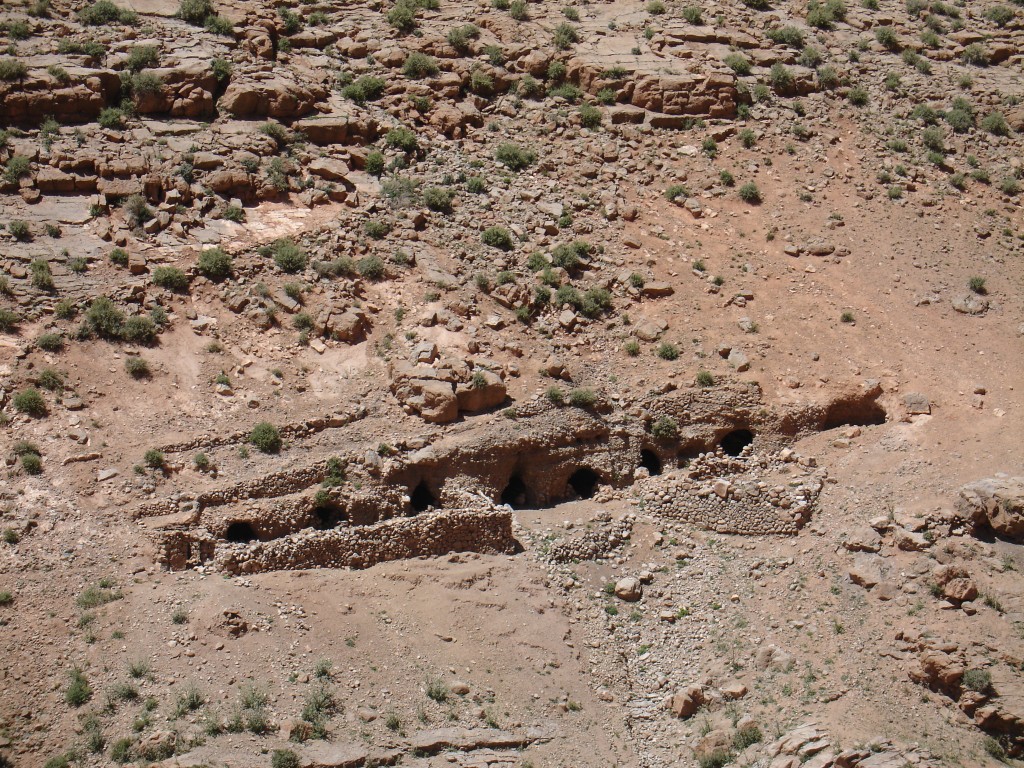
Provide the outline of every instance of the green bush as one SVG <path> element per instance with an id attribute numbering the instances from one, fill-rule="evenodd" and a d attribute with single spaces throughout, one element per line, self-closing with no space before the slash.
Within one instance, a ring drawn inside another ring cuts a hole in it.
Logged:
<path id="1" fill-rule="evenodd" d="M 432 57 L 418 51 L 414 51 L 408 55 L 403 65 L 403 73 L 408 77 L 414 79 L 420 79 L 437 75 L 439 71 L 437 61 Z"/>
<path id="2" fill-rule="evenodd" d="M 385 274 L 385 265 L 382 259 L 376 255 L 369 255 L 360 259 L 356 264 L 356 268 L 360 275 L 366 279 L 377 281 L 383 278 Z"/>
<path id="3" fill-rule="evenodd" d="M 38 390 L 32 388 L 28 388 L 15 395 L 12 402 L 16 411 L 37 418 L 45 417 L 49 413 L 45 400 Z"/>
<path id="4" fill-rule="evenodd" d="M 129 71 L 135 73 L 140 72 L 142 69 L 156 67 L 159 63 L 159 56 L 157 50 L 154 46 L 144 46 L 136 46 L 132 48 L 125 63 L 125 68 Z"/>
<path id="5" fill-rule="evenodd" d="M 301 762 L 297 753 L 289 749 L 276 749 L 272 751 L 271 760 L 271 768 L 299 768 Z"/>
<path id="6" fill-rule="evenodd" d="M 536 153 L 532 150 L 523 148 L 513 143 L 502 143 L 497 148 L 495 154 L 495 159 L 511 170 L 517 172 L 521 171 L 533 164 L 537 158 Z"/>
<path id="7" fill-rule="evenodd" d="M 553 43 L 558 50 L 565 50 L 575 43 L 579 42 L 579 37 L 575 28 L 569 23 L 563 22 L 556 27 L 553 36 Z"/>
<path id="8" fill-rule="evenodd" d="M 133 226 L 140 226 L 147 221 L 153 218 L 153 213 L 143 196 L 139 194 L 132 194 L 124 201 L 124 210 L 127 216 L 129 223 Z"/>
<path id="9" fill-rule="evenodd" d="M 982 67 L 988 65 L 989 60 L 987 52 L 982 44 L 976 43 L 972 43 L 964 48 L 962 55 L 962 60 L 964 64 Z"/>
<path id="10" fill-rule="evenodd" d="M 8 225 L 8 231 L 18 242 L 26 242 L 32 240 L 32 232 L 27 222 L 20 220 L 12 220 Z"/>
<path id="11" fill-rule="evenodd" d="M 657 356 L 664 360 L 673 361 L 679 358 L 679 351 L 676 346 L 668 342 L 662 342 L 659 346 L 656 351 Z"/>
<path id="12" fill-rule="evenodd" d="M 386 144 L 391 147 L 402 151 L 408 154 L 418 151 L 418 143 L 415 133 L 409 129 L 404 127 L 400 127 L 389 130 L 385 137 Z"/>
<path id="13" fill-rule="evenodd" d="M 986 282 L 985 278 L 978 276 L 974 276 L 969 279 L 968 284 L 969 289 L 976 294 L 983 295 L 987 293 Z"/>
<path id="14" fill-rule="evenodd" d="M 85 322 L 90 331 L 103 338 L 115 339 L 120 336 L 125 319 L 124 315 L 108 297 L 99 297 L 93 300 L 85 314 Z"/>
<path id="15" fill-rule="evenodd" d="M 138 315 L 134 315 L 125 319 L 122 325 L 120 335 L 123 340 L 131 344 L 151 345 L 155 340 L 157 333 L 157 328 L 155 322 L 150 317 Z"/>
<path id="16" fill-rule="evenodd" d="M 130 355 L 125 358 L 125 370 L 132 378 L 139 379 L 150 377 L 150 369 L 146 360 L 136 355 Z"/>
<path id="17" fill-rule="evenodd" d="M 156 449 L 148 449 L 144 455 L 144 461 L 146 466 L 153 469 L 160 469 L 164 467 L 165 461 L 165 457 L 163 453 Z"/>
<path id="18" fill-rule="evenodd" d="M 592 407 L 597 402 L 597 396 L 592 390 L 584 388 L 578 388 L 570 391 L 568 399 L 569 404 L 575 407 L 584 408 Z"/>
<path id="19" fill-rule="evenodd" d="M 57 333 L 48 333 L 40 335 L 36 340 L 36 346 L 43 351 L 52 352 L 59 352 L 63 350 L 65 345 L 63 336 Z"/>
<path id="20" fill-rule="evenodd" d="M 197 264 L 198 271 L 207 278 L 214 281 L 222 281 L 231 275 L 232 261 L 231 256 L 218 247 L 204 251 L 200 255 Z"/>
<path id="21" fill-rule="evenodd" d="M 652 423 L 651 428 L 651 434 L 657 439 L 675 439 L 678 435 L 678 424 L 676 420 L 669 416 L 661 416 Z"/>
<path id="22" fill-rule="evenodd" d="M 274 242 L 271 247 L 271 251 L 276 266 L 284 272 L 291 274 L 299 272 L 305 269 L 307 264 L 307 257 L 304 251 L 292 240 L 288 238 L 283 238 Z"/>
<path id="23" fill-rule="evenodd" d="M 778 93 L 783 94 L 792 91 L 795 81 L 791 71 L 785 65 L 780 62 L 776 62 L 770 69 L 769 78 L 773 88 Z"/>
<path id="24" fill-rule="evenodd" d="M 385 163 L 384 155 L 379 151 L 375 150 L 368 153 L 365 163 L 365 170 L 369 175 L 380 176 L 383 174 Z"/>
<path id="25" fill-rule="evenodd" d="M 279 452 L 282 446 L 282 440 L 278 429 L 267 421 L 256 424 L 249 436 L 249 442 L 261 452 L 270 454 Z"/>
<path id="26" fill-rule="evenodd" d="M 509 6 L 510 17 L 517 21 L 524 21 L 529 18 L 528 3 L 524 0 L 512 0 Z"/>
<path id="27" fill-rule="evenodd" d="M 30 452 L 21 455 L 21 462 L 23 470 L 29 475 L 38 475 L 42 473 L 43 469 L 41 456 L 38 453 Z"/>
<path id="28" fill-rule="evenodd" d="M 700 370 L 696 376 L 696 383 L 703 388 L 714 386 L 716 382 L 714 376 L 709 372 L 705 370 Z"/>
<path id="29" fill-rule="evenodd" d="M 599 127 L 602 122 L 602 114 L 599 109 L 590 104 L 583 104 L 579 110 L 579 116 L 581 125 L 589 129 L 594 129 Z"/>
<path id="30" fill-rule="evenodd" d="M 467 24 L 451 28 L 447 34 L 447 42 L 460 53 L 466 53 L 470 40 L 477 39 L 480 34 L 479 28 L 472 24 Z"/>
<path id="31" fill-rule="evenodd" d="M 981 121 L 980 126 L 982 129 L 994 135 L 1001 136 L 1008 136 L 1010 132 L 1010 128 L 1003 114 L 999 111 L 995 111 L 990 113 Z"/>
<path id="32" fill-rule="evenodd" d="M 9 82 L 23 79 L 27 74 L 28 68 L 22 61 L 12 58 L 4 58 L 0 60 L 0 80 Z"/>
<path id="33" fill-rule="evenodd" d="M 985 18 L 1000 27 L 1004 27 L 1014 19 L 1015 13 L 1012 9 L 1006 6 L 998 5 L 987 9 L 984 13 Z"/>
<path id="34" fill-rule="evenodd" d="M 82 706 L 92 698 L 92 690 L 85 676 L 80 669 L 74 668 L 69 673 L 69 685 L 65 692 L 65 700 L 68 705 L 76 708 Z"/>
<path id="35" fill-rule="evenodd" d="M 429 209 L 440 212 L 447 213 L 451 211 L 454 193 L 450 188 L 444 187 L 428 187 L 423 190 L 423 200 Z"/>
<path id="36" fill-rule="evenodd" d="M 101 110 L 97 120 L 100 126 L 106 129 L 111 130 L 117 129 L 122 127 L 126 115 L 122 109 L 114 107 L 108 107 Z"/>
<path id="37" fill-rule="evenodd" d="M 391 224 L 384 220 L 369 220 L 364 223 L 364 232 L 370 237 L 376 239 L 381 239 L 387 235 L 391 230 Z"/>
<path id="38" fill-rule="evenodd" d="M 356 103 L 363 104 L 369 101 L 374 101 L 380 98 L 384 92 L 386 84 L 383 79 L 367 75 L 364 75 L 342 89 L 342 95 Z"/>
<path id="39" fill-rule="evenodd" d="M 200 26 L 205 22 L 207 18 L 215 13 L 212 0 L 181 0 L 177 16 L 183 20 L 193 25 Z"/>
<path id="40" fill-rule="evenodd" d="M 783 44 L 795 48 L 802 48 L 804 44 L 804 36 L 801 30 L 792 26 L 786 26 L 779 28 L 774 28 L 767 33 L 768 38 L 773 42 L 779 44 Z"/>
<path id="41" fill-rule="evenodd" d="M 990 691 L 991 687 L 991 673 L 985 669 L 973 668 L 965 671 L 962 678 L 962 685 L 966 689 L 980 693 L 986 693 Z"/>
<path id="42" fill-rule="evenodd" d="M 6 181 L 13 184 L 17 183 L 20 178 L 30 173 L 31 166 L 31 162 L 30 158 L 20 155 L 12 155 L 7 161 L 4 172 L 4 177 Z"/>
<path id="43" fill-rule="evenodd" d="M 36 383 L 44 389 L 51 391 L 62 391 L 64 387 L 63 377 L 57 372 L 49 367 L 41 371 L 36 378 Z"/>
<path id="44" fill-rule="evenodd" d="M 93 4 L 79 11 L 78 16 L 80 22 L 86 25 L 93 26 L 109 25 L 116 22 L 129 26 L 134 25 L 137 21 L 137 14 L 132 11 L 120 8 L 109 0 L 97 0 Z"/>
<path id="45" fill-rule="evenodd" d="M 212 15 L 206 19 L 204 27 L 207 31 L 213 34 L 230 37 L 234 37 L 234 26 L 230 19 L 217 15 Z"/>
<path id="46" fill-rule="evenodd" d="M 762 199 L 760 191 L 754 182 L 749 182 L 744 184 L 739 188 L 738 193 L 740 199 L 747 203 L 754 204 L 761 202 Z"/>
<path id="47" fill-rule="evenodd" d="M 417 5 L 414 0 L 398 0 L 386 16 L 388 23 L 401 32 L 406 33 L 410 32 L 416 27 Z"/>
<path id="48" fill-rule="evenodd" d="M 729 53 L 723 60 L 726 65 L 738 76 L 748 76 L 751 71 L 751 62 L 744 56 L 738 53 Z"/>
<path id="49" fill-rule="evenodd" d="M 153 283 L 158 286 L 174 292 L 183 292 L 187 290 L 189 286 L 189 280 L 186 274 L 181 270 L 175 267 L 167 266 L 160 266 L 155 269 L 152 276 Z"/>
<path id="50" fill-rule="evenodd" d="M 848 99 L 853 106 L 862 107 L 868 104 L 869 98 L 868 90 L 861 86 L 854 86 L 848 93 Z"/>
<path id="51" fill-rule="evenodd" d="M 513 245 L 513 241 L 511 233 L 506 228 L 499 226 L 492 226 L 484 230 L 481 237 L 483 244 L 506 251 L 512 249 Z"/>
<path id="52" fill-rule="evenodd" d="M 830 65 L 826 65 L 815 70 L 820 87 L 826 90 L 831 90 L 837 87 L 840 81 L 839 75 L 836 69 Z"/>

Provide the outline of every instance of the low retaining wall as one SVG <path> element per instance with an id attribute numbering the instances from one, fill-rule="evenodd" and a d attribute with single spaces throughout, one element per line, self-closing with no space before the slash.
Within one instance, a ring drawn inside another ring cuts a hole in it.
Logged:
<path id="1" fill-rule="evenodd" d="M 290 570 L 330 567 L 366 568 L 381 562 L 465 551 L 512 554 L 520 548 L 512 533 L 512 514 L 507 510 L 468 510 L 464 509 L 428 513 L 412 518 L 391 519 L 376 525 L 335 529 L 327 531 L 306 531 L 276 540 L 245 545 L 218 543 L 214 561 L 220 571 L 237 574 L 248 574 L 274 570 Z"/>

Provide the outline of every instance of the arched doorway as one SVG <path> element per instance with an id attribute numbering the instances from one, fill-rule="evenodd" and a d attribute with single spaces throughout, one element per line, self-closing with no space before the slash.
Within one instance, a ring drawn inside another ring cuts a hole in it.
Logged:
<path id="1" fill-rule="evenodd" d="M 640 453 L 640 466 L 646 468 L 648 472 L 651 476 L 660 475 L 662 471 L 662 462 L 657 453 L 650 449 L 642 449 Z"/>
<path id="2" fill-rule="evenodd" d="M 587 499 L 592 497 L 596 492 L 600 478 L 598 474 L 588 467 L 580 467 L 569 477 L 567 485 L 580 499 Z"/>
<path id="3" fill-rule="evenodd" d="M 414 512 L 422 512 L 431 507 L 439 507 L 438 501 L 427 485 L 425 481 L 421 481 L 413 490 L 410 496 L 411 505 Z"/>
<path id="4" fill-rule="evenodd" d="M 724 436 L 719 443 L 724 453 L 730 456 L 739 456 L 744 448 L 752 443 L 754 438 L 753 432 L 748 429 L 737 429 Z"/>
<path id="5" fill-rule="evenodd" d="M 520 475 L 516 474 L 511 476 L 500 497 L 500 502 L 516 509 L 524 508 L 527 503 L 527 486 Z"/>
<path id="6" fill-rule="evenodd" d="M 225 537 L 228 541 L 236 543 L 249 543 L 258 539 L 258 537 L 251 523 L 244 521 L 234 521 L 228 525 L 225 533 Z"/>

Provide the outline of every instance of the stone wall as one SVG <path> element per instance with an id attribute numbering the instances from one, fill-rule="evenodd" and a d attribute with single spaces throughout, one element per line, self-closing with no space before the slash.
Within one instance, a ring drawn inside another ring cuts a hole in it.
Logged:
<path id="1" fill-rule="evenodd" d="M 237 574 L 259 573 L 264 571 L 332 567 L 364 568 L 386 561 L 467 551 L 511 554 L 519 548 L 512 534 L 512 514 L 506 509 L 479 510 L 463 509 L 424 514 L 413 518 L 392 519 L 372 526 L 341 528 L 328 531 L 305 531 L 272 541 L 246 545 L 218 544 L 215 563 L 219 570 Z"/>

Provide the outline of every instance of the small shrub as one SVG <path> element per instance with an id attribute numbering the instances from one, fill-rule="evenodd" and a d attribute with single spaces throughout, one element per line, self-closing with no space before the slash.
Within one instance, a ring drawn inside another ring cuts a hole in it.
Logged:
<path id="1" fill-rule="evenodd" d="M 987 51 L 980 43 L 972 43 L 964 48 L 962 55 L 962 60 L 964 64 L 982 67 L 987 66 L 989 62 Z"/>
<path id="2" fill-rule="evenodd" d="M 744 183 L 739 189 L 738 194 L 741 200 L 750 204 L 755 204 L 760 203 L 762 199 L 761 194 L 756 184 L 752 182 Z"/>
<path id="3" fill-rule="evenodd" d="M 28 68 L 22 61 L 12 58 L 2 58 L 0 61 L 0 80 L 9 82 L 23 79 L 27 74 Z"/>
<path id="4" fill-rule="evenodd" d="M 746 57 L 738 53 L 731 53 L 724 58 L 724 62 L 737 76 L 748 76 L 751 71 L 751 63 Z"/>
<path id="5" fill-rule="evenodd" d="M 804 44 L 804 36 L 802 31 L 798 28 L 790 26 L 779 28 L 774 28 L 767 33 L 768 38 L 773 42 L 795 48 L 802 48 Z"/>
<path id="6" fill-rule="evenodd" d="M 568 400 L 569 404 L 575 407 L 584 408 L 592 407 L 596 403 L 597 399 L 596 395 L 592 390 L 583 388 L 570 390 Z"/>
<path id="7" fill-rule="evenodd" d="M 673 361 L 679 358 L 679 351 L 676 346 L 668 342 L 664 342 L 659 345 L 656 351 L 657 356 L 664 360 Z"/>
<path id="8" fill-rule="evenodd" d="M 454 197 L 454 193 L 450 188 L 444 187 L 428 187 L 423 190 L 423 200 L 427 207 L 435 211 L 446 213 L 451 211 L 452 204 Z"/>
<path id="9" fill-rule="evenodd" d="M 64 387 L 64 382 L 62 376 L 57 372 L 50 368 L 46 368 L 39 373 L 36 379 L 38 386 L 50 391 L 62 391 Z"/>
<path id="10" fill-rule="evenodd" d="M 356 103 L 361 104 L 379 99 L 383 95 L 386 84 L 383 79 L 367 75 L 364 75 L 359 78 L 342 89 L 342 95 Z"/>
<path id="11" fill-rule="evenodd" d="M 879 44 L 889 50 L 898 50 L 900 46 L 897 34 L 893 28 L 889 26 L 881 26 L 875 29 L 875 37 Z"/>
<path id="12" fill-rule="evenodd" d="M 152 469 L 162 469 L 165 464 L 165 457 L 163 453 L 156 449 L 148 449 L 144 455 L 144 461 L 146 466 Z"/>
<path id="13" fill-rule="evenodd" d="M 516 172 L 521 171 L 533 164 L 536 160 L 536 154 L 533 150 L 525 149 L 515 144 L 509 143 L 502 143 L 497 149 L 495 153 L 495 159 L 502 164 L 511 170 Z"/>
<path id="14" fill-rule="evenodd" d="M 575 28 L 568 23 L 564 22 L 556 27 L 553 36 L 553 42 L 557 50 L 566 50 L 574 44 L 579 42 L 579 37 Z"/>
<path id="15" fill-rule="evenodd" d="M 989 114 L 981 121 L 980 126 L 982 129 L 994 135 L 1001 136 L 1008 136 L 1010 132 L 1009 126 L 1003 114 L 997 110 Z"/>
<path id="16" fill-rule="evenodd" d="M 126 318 L 121 328 L 120 335 L 123 340 L 129 343 L 147 345 L 151 344 L 155 341 L 157 333 L 157 328 L 154 320 L 150 317 L 138 315 Z"/>
<path id="17" fill-rule="evenodd" d="M 284 272 L 291 274 L 304 270 L 307 264 L 307 255 L 292 239 L 284 238 L 274 242 L 270 248 L 275 264 Z"/>
<path id="18" fill-rule="evenodd" d="M 261 422 L 254 427 L 249 437 L 249 442 L 260 451 L 264 453 L 275 453 L 279 452 L 282 446 L 282 441 L 278 429 L 273 425 L 268 422 Z"/>
<path id="19" fill-rule="evenodd" d="M 48 412 L 46 403 L 39 391 L 33 388 L 28 388 L 15 395 L 12 402 L 16 411 L 32 417 L 39 418 L 45 417 Z"/>
<path id="20" fill-rule="evenodd" d="M 369 220 L 364 223 L 364 232 L 370 237 L 376 239 L 383 239 L 391 230 L 391 224 L 384 220 Z"/>
<path id="21" fill-rule="evenodd" d="M 181 270 L 175 267 L 165 266 L 155 268 L 152 278 L 154 284 L 165 289 L 176 292 L 183 292 L 187 290 L 189 285 L 189 280 L 186 274 Z"/>
<path id="22" fill-rule="evenodd" d="M 630 357 L 635 357 L 639 355 L 641 350 L 640 345 L 634 338 L 625 343 L 624 350 Z"/>
<path id="23" fill-rule="evenodd" d="M 509 5 L 509 13 L 512 18 L 517 21 L 524 21 L 529 18 L 528 5 L 526 0 L 513 0 Z"/>
<path id="24" fill-rule="evenodd" d="M 274 749 L 271 755 L 271 768 L 299 768 L 301 762 L 297 753 L 289 749 Z"/>
<path id="25" fill-rule="evenodd" d="M 700 370 L 696 376 L 696 382 L 700 387 L 707 388 L 715 385 L 715 378 L 711 373 L 705 370 Z"/>
<path id="26" fill-rule="evenodd" d="M 232 265 L 232 258 L 220 248 L 213 248 L 205 251 L 200 254 L 197 264 L 198 271 L 205 277 L 213 281 L 220 281 L 230 276 Z"/>
<path id="27" fill-rule="evenodd" d="M 368 153 L 365 163 L 365 169 L 368 174 L 374 176 L 381 176 L 384 170 L 385 162 L 384 155 L 380 152 L 375 150 Z"/>
<path id="28" fill-rule="evenodd" d="M 546 397 L 553 405 L 560 406 L 564 404 L 565 400 L 564 394 L 560 388 L 556 386 L 551 386 L 546 390 L 545 395 Z"/>
<path id="29" fill-rule="evenodd" d="M 512 236 L 508 229 L 500 226 L 491 226 L 484 230 L 481 236 L 482 242 L 486 245 L 505 251 L 511 250 L 513 246 Z"/>
<path id="30" fill-rule="evenodd" d="M 42 460 L 39 454 L 35 453 L 28 453 L 21 456 L 21 462 L 23 470 L 29 475 L 38 475 L 42 473 L 43 469 L 42 464 Z"/>
<path id="31" fill-rule="evenodd" d="M 669 416 L 662 416 L 653 422 L 651 429 L 651 435 L 658 439 L 675 439 L 678 435 L 678 424 L 676 420 Z"/>
<path id="32" fill-rule="evenodd" d="M 20 321 L 20 317 L 14 312 L 5 308 L 0 308 L 0 331 L 7 333 L 13 331 L 17 326 Z"/>
<path id="33" fill-rule="evenodd" d="M 771 66 L 769 77 L 773 88 L 777 93 L 786 93 L 792 90 L 795 81 L 791 72 L 782 62 L 777 62 Z"/>
<path id="34" fill-rule="evenodd" d="M 700 8 L 696 6 L 688 6 L 683 8 L 682 15 L 684 20 L 693 25 L 700 26 L 704 23 L 702 16 L 702 12 Z"/>
<path id="35" fill-rule="evenodd" d="M 986 693 L 990 691 L 991 687 L 991 674 L 987 669 L 973 668 L 965 671 L 962 678 L 962 685 L 966 689 L 980 693 Z"/>
<path id="36" fill-rule="evenodd" d="M 76 708 L 82 706 L 91 699 L 93 691 L 81 669 L 75 668 L 69 672 L 69 684 L 65 692 L 65 700 L 68 705 Z"/>
<path id="37" fill-rule="evenodd" d="M 987 292 L 985 277 L 974 276 L 969 279 L 968 284 L 969 289 L 973 292 L 980 295 L 985 295 Z"/>
<path id="38" fill-rule="evenodd" d="M 59 352 L 63 350 L 65 345 L 63 336 L 57 333 L 47 333 L 39 336 L 36 340 L 36 346 L 40 349 L 47 352 Z"/>
<path id="39" fill-rule="evenodd" d="M 125 370 L 132 378 L 141 379 L 149 377 L 151 372 L 147 361 L 139 356 L 126 356 L 124 365 Z"/>
<path id="40" fill-rule="evenodd" d="M 408 77 L 414 79 L 420 79 L 437 75 L 439 71 L 437 61 L 432 57 L 417 51 L 409 54 L 403 65 L 403 73 Z"/>
<path id="41" fill-rule="evenodd" d="M 4 172 L 4 177 L 6 181 L 12 184 L 16 184 L 20 178 L 29 174 L 31 169 L 31 162 L 30 158 L 20 155 L 12 155 L 7 161 Z"/>
<path id="42" fill-rule="evenodd" d="M 867 90 L 861 86 L 856 86 L 851 88 L 847 97 L 851 104 L 858 107 L 866 106 L 869 100 L 869 95 Z"/>
<path id="43" fill-rule="evenodd" d="M 144 69 L 158 66 L 159 62 L 159 56 L 157 50 L 154 46 L 147 46 L 136 46 L 132 48 L 125 63 L 125 68 L 132 73 L 137 73 Z"/>
<path id="44" fill-rule="evenodd" d="M 22 220 L 12 220 L 8 225 L 8 231 L 18 242 L 26 242 L 32 240 L 32 233 L 28 223 Z"/>
<path id="45" fill-rule="evenodd" d="M 855 321 L 855 317 L 853 313 L 849 311 L 845 311 L 841 314 L 840 321 L 845 324 L 850 324 Z"/>
<path id="46" fill-rule="evenodd" d="M 379 256 L 371 254 L 360 259 L 356 264 L 356 268 L 359 274 L 366 279 L 375 281 L 380 280 L 385 276 L 385 265 L 383 261 Z"/>
<path id="47" fill-rule="evenodd" d="M 409 154 L 418 151 L 418 144 L 415 133 L 407 128 L 400 127 L 389 130 L 384 139 L 389 146 Z"/>
<path id="48" fill-rule="evenodd" d="M 210 15 L 214 14 L 214 8 L 211 0 L 181 0 L 178 12 L 178 18 L 189 23 L 200 27 Z"/>

